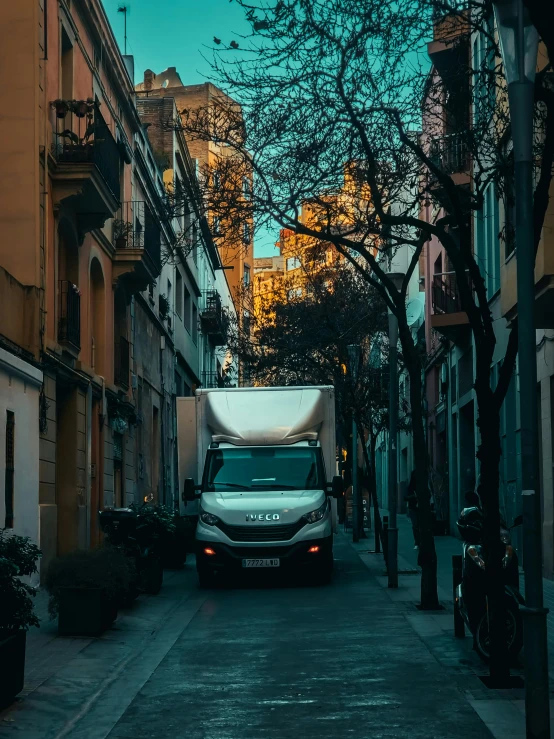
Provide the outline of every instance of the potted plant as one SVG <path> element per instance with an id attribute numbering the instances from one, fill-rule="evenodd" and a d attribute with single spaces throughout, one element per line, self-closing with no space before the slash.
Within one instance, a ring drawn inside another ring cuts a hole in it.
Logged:
<path id="1" fill-rule="evenodd" d="M 9 665 L 10 669 L 0 669 L 0 705 L 6 705 L 22 690 L 24 683 L 26 633 L 30 626 L 39 626 L 39 621 L 33 610 L 32 599 L 35 595 L 35 589 L 19 578 L 37 573 L 36 563 L 42 554 L 29 538 L 10 534 L 7 530 L 0 530 L 0 665 L 5 666 Z"/>
<path id="2" fill-rule="evenodd" d="M 55 559 L 50 565 L 46 574 L 45 585 L 50 595 L 49 610 L 52 618 L 58 617 L 58 631 L 61 635 L 72 636 L 97 636 L 109 627 L 116 618 L 118 607 L 130 600 L 130 595 L 136 585 L 137 574 L 132 560 L 115 547 L 105 546 L 92 550 L 79 550 Z"/>
<path id="3" fill-rule="evenodd" d="M 70 108 L 68 101 L 61 99 L 57 99 L 52 102 L 52 107 L 55 109 L 57 118 L 65 118 Z"/>
<path id="4" fill-rule="evenodd" d="M 182 567 L 186 559 L 186 547 L 183 532 L 179 522 L 181 517 L 176 516 L 173 510 L 167 506 L 150 503 L 145 503 L 141 505 L 134 504 L 130 507 L 137 512 L 139 523 L 143 528 L 150 540 L 150 545 L 154 548 L 161 559 L 165 569 L 178 569 Z"/>
<path id="5" fill-rule="evenodd" d="M 113 224 L 113 239 L 114 239 L 116 248 L 125 248 L 132 233 L 133 227 L 131 222 L 126 221 L 119 219 L 114 219 Z"/>
<path id="6" fill-rule="evenodd" d="M 88 115 L 92 115 L 92 107 L 95 100 L 89 98 L 85 100 L 72 100 L 72 110 L 77 117 L 82 118 Z"/>

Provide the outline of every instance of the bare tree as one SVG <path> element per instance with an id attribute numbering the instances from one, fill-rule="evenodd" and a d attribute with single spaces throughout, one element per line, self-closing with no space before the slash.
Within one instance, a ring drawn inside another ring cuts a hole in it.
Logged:
<path id="1" fill-rule="evenodd" d="M 258 293 L 245 292 L 242 298 L 243 305 L 252 317 L 248 331 L 237 321 L 232 322 L 229 338 L 229 350 L 249 367 L 251 380 L 264 385 L 289 385 L 332 384 L 335 388 L 337 419 L 341 437 L 348 441 L 348 462 L 352 461 L 352 445 L 357 439 L 350 439 L 353 418 L 362 444 L 366 471 L 373 481 L 375 461 L 375 439 L 388 423 L 388 386 L 381 367 L 387 350 L 385 337 L 386 315 L 385 306 L 379 294 L 341 259 L 322 267 L 315 244 L 313 249 L 302 249 L 301 279 L 284 279 L 262 300 Z M 351 343 L 361 347 L 359 367 L 349 367 L 348 347 Z M 377 531 L 381 531 L 375 484 L 370 484 L 370 492 L 374 505 Z M 407 409 L 402 409 L 405 421 Z"/>
<path id="2" fill-rule="evenodd" d="M 476 359 L 475 387 L 480 435 L 479 458 L 485 522 L 485 548 L 491 623 L 491 675 L 502 681 L 508 672 L 500 573 L 499 510 L 500 409 L 512 375 L 517 349 L 517 325 L 514 321 L 496 387 L 491 387 L 490 372 L 496 341 L 485 272 L 473 249 L 473 217 L 483 212 L 485 192 L 492 183 L 505 201 L 510 201 L 509 182 L 512 167 L 505 87 L 493 26 L 491 0 L 452 3 L 439 0 L 402 0 L 384 5 L 380 0 L 260 0 L 259 4 L 239 0 L 252 24 L 252 36 L 217 51 L 213 67 L 222 87 L 240 100 L 247 130 L 230 115 L 220 117 L 225 123 L 197 113 L 183 115 L 183 125 L 191 137 L 214 137 L 225 141 L 243 167 L 248 160 L 254 174 L 254 192 L 249 206 L 232 196 L 234 177 L 229 171 L 225 178 L 231 185 L 219 201 L 235 224 L 254 210 L 261 223 L 270 219 L 295 232 L 331 243 L 363 278 L 378 291 L 388 308 L 397 316 L 403 356 L 410 379 L 410 400 L 421 534 L 422 608 L 437 608 L 436 565 L 428 484 L 428 463 L 421 396 L 422 360 L 407 321 L 405 306 L 407 286 L 427 242 L 435 238 L 446 250 L 473 336 Z M 539 242 L 546 211 L 554 156 L 554 105 L 550 63 L 536 76 L 537 171 L 535 197 L 535 243 Z M 383 258 L 406 243 L 412 247 L 412 259 L 399 291 L 386 273 Z M 454 52 L 452 67 L 443 74 L 430 75 L 425 43 L 433 36 Z M 468 179 L 462 187 L 453 176 L 453 158 L 461 157 Z M 484 50 L 477 60 L 471 55 L 469 40 L 478 31 Z M 445 148 L 444 132 L 456 131 L 456 150 Z"/>

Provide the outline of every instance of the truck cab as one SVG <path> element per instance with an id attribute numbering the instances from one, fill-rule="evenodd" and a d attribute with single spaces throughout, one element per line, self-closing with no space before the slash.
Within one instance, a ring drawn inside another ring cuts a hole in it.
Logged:
<path id="1" fill-rule="evenodd" d="M 192 476 L 183 478 L 183 504 L 197 503 L 196 553 L 199 582 L 202 587 L 211 585 L 218 573 L 268 569 L 294 574 L 302 570 L 316 583 L 330 581 L 333 568 L 333 533 L 336 526 L 336 498 L 341 492 L 341 479 L 333 474 L 336 466 L 333 388 L 301 388 L 253 388 L 199 391 L 194 401 L 197 436 L 196 440 L 198 484 Z M 190 429 L 194 425 L 190 420 L 182 426 Z M 184 441 L 179 438 L 179 450 Z"/>

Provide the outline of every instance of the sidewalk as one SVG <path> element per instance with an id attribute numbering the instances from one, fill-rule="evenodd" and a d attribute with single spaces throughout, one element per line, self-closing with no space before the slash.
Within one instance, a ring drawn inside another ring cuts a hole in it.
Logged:
<path id="1" fill-rule="evenodd" d="M 355 544 L 351 543 L 368 569 L 388 594 L 391 600 L 404 610 L 406 618 L 419 637 L 440 664 L 449 671 L 461 691 L 496 739 L 525 739 L 524 688 L 516 688 L 509 690 L 488 690 L 479 678 L 487 673 L 487 669 L 472 648 L 472 639 L 466 628 L 466 639 L 455 639 L 453 631 L 452 555 L 461 553 L 461 545 L 458 539 L 448 536 L 435 537 L 438 562 L 438 599 L 445 610 L 433 612 L 421 612 L 415 607 L 420 600 L 420 580 L 417 562 L 417 551 L 413 547 L 413 538 L 410 521 L 403 514 L 398 518 L 399 540 L 398 552 L 399 584 L 398 590 L 388 590 L 383 556 L 372 553 L 374 542 L 373 529 L 369 533 L 368 538 Z M 554 613 L 549 614 L 549 660 L 552 681 L 554 670 Z M 554 605 L 554 583 L 545 579 L 545 603 Z M 554 736 L 554 691 L 551 687 L 551 715 L 552 731 Z M 513 676 L 523 676 L 522 664 L 512 668 Z M 351 531 L 345 537 L 351 538 Z"/>
<path id="2" fill-rule="evenodd" d="M 438 560 L 438 578 L 439 586 L 449 595 L 445 596 L 450 603 L 452 602 L 452 555 L 461 554 L 461 541 L 455 537 L 447 536 L 434 537 Z M 543 578 L 544 602 L 549 611 L 547 619 L 548 627 L 549 664 L 551 679 L 554 679 L 554 581 Z M 399 539 L 399 554 L 413 567 L 417 566 L 417 550 L 413 550 L 413 540 L 410 522 L 404 514 L 398 517 Z M 520 580 L 522 592 L 524 593 L 525 579 L 522 573 Z"/>
<path id="3" fill-rule="evenodd" d="M 44 591 L 39 591 L 35 603 L 36 612 L 41 620 L 40 628 L 32 628 L 27 635 L 25 686 L 14 703 L 0 713 L 0 738 L 13 739 L 104 739 L 172 647 L 186 625 L 198 611 L 206 598 L 197 592 L 195 572 L 189 567 L 182 571 L 165 572 L 162 592 L 157 597 L 141 596 L 128 608 L 120 612 L 114 625 L 99 638 L 79 638 L 57 637 L 57 621 L 49 620 L 47 609 L 48 598 Z M 89 719 L 88 728 L 82 733 L 79 722 L 85 714 Z"/>

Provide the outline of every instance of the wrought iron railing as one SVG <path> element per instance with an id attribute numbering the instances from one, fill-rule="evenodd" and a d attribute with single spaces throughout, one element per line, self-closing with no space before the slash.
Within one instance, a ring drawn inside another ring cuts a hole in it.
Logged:
<path id="1" fill-rule="evenodd" d="M 130 359 L 130 345 L 127 339 L 123 337 L 120 337 L 114 341 L 114 380 L 115 384 L 125 389 L 129 389 Z"/>
<path id="2" fill-rule="evenodd" d="M 431 141 L 430 152 L 430 158 L 433 163 L 447 174 L 468 171 L 470 161 L 468 144 L 465 134 L 457 133 L 438 137 L 434 137 Z"/>
<path id="3" fill-rule="evenodd" d="M 112 237 L 114 246 L 119 249 L 143 249 L 149 255 L 157 270 L 161 270 L 161 229 L 148 204 L 143 201 L 127 201 L 122 204 L 113 223 L 113 232 Z"/>
<path id="4" fill-rule="evenodd" d="M 433 274 L 432 293 L 432 298 L 433 310 L 435 314 L 451 314 L 463 311 L 462 303 L 460 295 L 457 276 L 455 272 Z M 467 278 L 469 283 L 469 274 Z"/>
<path id="5" fill-rule="evenodd" d="M 59 308 L 58 331 L 58 342 L 67 343 L 80 350 L 80 294 L 77 286 L 67 280 L 61 280 L 59 283 Z"/>
<path id="6" fill-rule="evenodd" d="M 224 344 L 227 338 L 228 322 L 227 316 L 223 308 L 220 295 L 216 290 L 212 290 L 205 293 L 205 307 L 200 316 L 203 327 L 205 331 L 216 345 L 220 345 Z"/>
<path id="7" fill-rule="evenodd" d="M 64 101 L 60 100 L 52 104 L 56 113 L 54 139 L 51 153 L 58 162 L 66 164 L 74 164 L 90 163 L 96 165 L 113 195 L 119 200 L 120 196 L 120 173 L 119 169 L 120 155 L 117 144 L 108 126 L 100 113 L 98 104 L 85 101 Z"/>
<path id="8" fill-rule="evenodd" d="M 223 376 L 216 372 L 206 372 L 206 371 L 202 373 L 202 386 L 205 388 L 223 388 L 226 386 Z"/>

